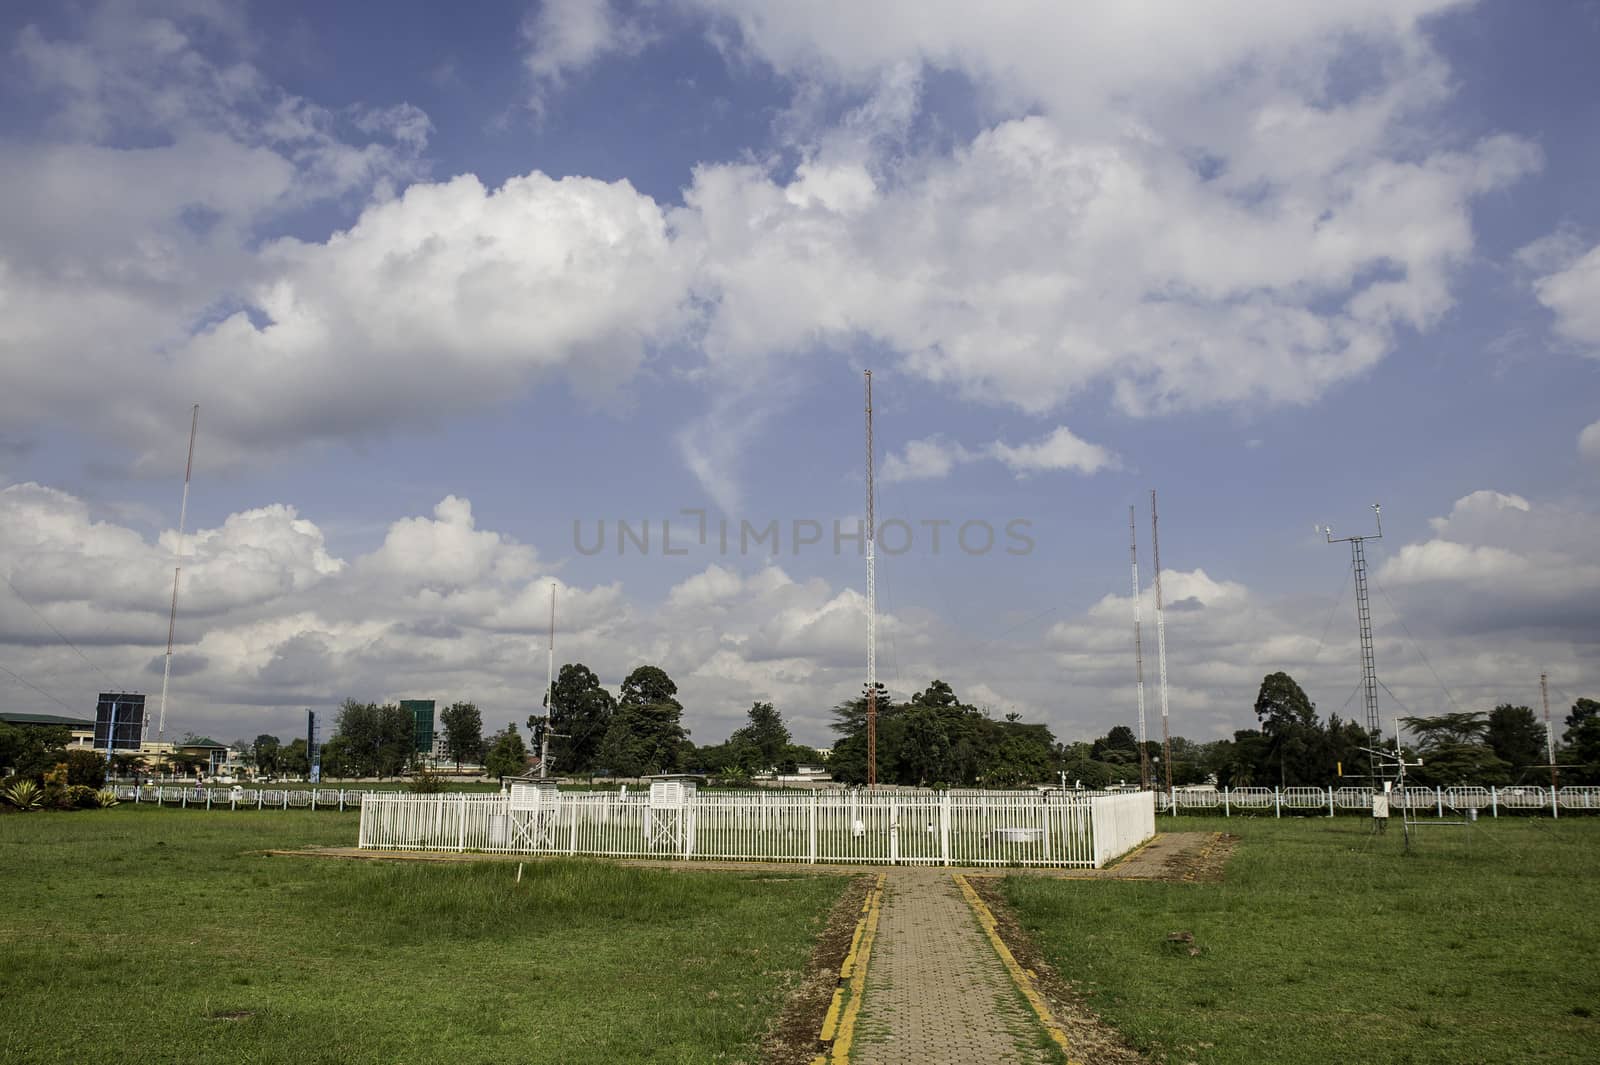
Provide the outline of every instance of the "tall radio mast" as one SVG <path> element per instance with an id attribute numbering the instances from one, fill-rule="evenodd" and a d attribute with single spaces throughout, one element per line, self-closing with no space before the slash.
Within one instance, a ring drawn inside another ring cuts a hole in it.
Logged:
<path id="1" fill-rule="evenodd" d="M 868 602 L 866 723 L 867 729 L 867 785 L 871 787 L 877 785 L 876 734 L 876 654 L 875 515 L 874 457 L 872 391 L 872 370 L 865 370 L 866 500 L 866 577 Z"/>
<path id="2" fill-rule="evenodd" d="M 1130 506 L 1130 555 L 1131 559 L 1137 693 L 1138 733 L 1141 789 L 1148 789 L 1150 785 L 1150 761 L 1147 747 L 1145 694 L 1142 659 L 1142 607 L 1140 598 L 1141 592 L 1138 574 L 1135 521 L 1137 508 Z"/>
<path id="3" fill-rule="evenodd" d="M 189 494 L 195 441 L 197 430 L 199 404 L 195 403 L 192 409 L 191 432 L 189 443 L 178 530 L 178 537 L 175 549 L 174 576 L 169 617 L 169 632 L 164 661 L 162 687 L 159 708 L 157 742 L 163 739 L 171 665 L 175 638 L 175 624 L 186 521 L 187 498 Z M 148 717 L 146 717 L 146 734 L 148 726 Z"/>
<path id="4" fill-rule="evenodd" d="M 1156 491 L 1151 489 L 1152 515 L 1152 542 L 1154 573 L 1155 604 L 1157 627 L 1161 717 L 1163 730 L 1163 758 L 1165 783 L 1169 804 L 1175 803 L 1169 721 L 1167 672 L 1165 650 L 1164 611 L 1162 592 Z"/>

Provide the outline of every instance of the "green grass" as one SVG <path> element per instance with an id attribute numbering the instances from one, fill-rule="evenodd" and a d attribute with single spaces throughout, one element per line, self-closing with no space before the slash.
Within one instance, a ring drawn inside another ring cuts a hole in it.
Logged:
<path id="1" fill-rule="evenodd" d="M 1062 975 L 1078 982 L 1092 1007 L 1142 1049 L 1175 1062 L 1372 1065 L 1600 1061 L 1600 933 L 1600 819 L 1481 821 L 1471 828 L 1422 826 L 1412 855 L 1403 855 L 1398 821 L 1385 837 L 1371 837 L 1363 820 L 1236 818 L 1227 821 L 1185 817 L 1175 830 L 1224 830 L 1243 837 L 1221 884 L 1064 881 L 1015 876 L 1004 883 L 1004 895 Z M 1202 952 L 1193 957 L 1165 942 L 1174 931 L 1192 931 Z"/>
<path id="2" fill-rule="evenodd" d="M 401 864 L 262 856 L 259 849 L 354 842 L 357 816 L 319 811 L 186 812 L 125 805 L 108 811 L 0 816 L 0 1061 L 245 1063 L 708 1062 L 754 1060 L 754 1047 L 804 962 L 844 879 L 650 870 L 579 861 L 530 861 L 518 885 L 515 863 Z"/>

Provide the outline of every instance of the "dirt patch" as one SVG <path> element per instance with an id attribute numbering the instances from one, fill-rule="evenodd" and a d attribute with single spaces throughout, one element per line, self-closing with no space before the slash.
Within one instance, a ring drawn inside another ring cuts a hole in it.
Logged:
<path id="1" fill-rule="evenodd" d="M 1088 1005 L 1072 981 L 1063 978 L 1046 960 L 1030 936 L 1022 929 L 1000 895 L 998 879 L 974 877 L 969 881 L 993 914 L 1001 938 L 1017 961 L 1032 978 L 1036 987 L 1049 1003 L 1055 1018 L 1066 1032 L 1071 1060 L 1086 1065 L 1147 1065 L 1149 1060 L 1128 1044 L 1116 1030 L 1101 1020 Z"/>
<path id="2" fill-rule="evenodd" d="M 1187 848 L 1169 857 L 1165 865 L 1166 879 L 1194 882 L 1220 882 L 1223 878 L 1224 869 L 1236 846 L 1240 837 L 1227 833 L 1211 833 L 1199 848 Z"/>
<path id="3" fill-rule="evenodd" d="M 762 1044 L 762 1060 L 768 1065 L 804 1065 L 814 1060 L 819 1051 L 819 1033 L 839 980 L 839 970 L 849 949 L 865 898 L 873 883 L 872 876 L 858 876 L 852 880 L 830 913 L 807 964 L 784 1008 L 764 1038 Z"/>

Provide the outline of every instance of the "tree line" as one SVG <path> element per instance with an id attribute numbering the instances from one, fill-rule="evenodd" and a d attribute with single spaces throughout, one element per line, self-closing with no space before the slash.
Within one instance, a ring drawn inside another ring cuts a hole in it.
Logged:
<path id="1" fill-rule="evenodd" d="M 1172 736 L 1172 779 L 1175 786 L 1212 783 L 1220 787 L 1320 787 L 1362 784 L 1370 779 L 1370 748 L 1393 749 L 1394 738 L 1368 732 L 1360 723 L 1331 715 L 1324 721 L 1300 685 L 1288 673 L 1276 672 L 1263 677 L 1254 708 L 1259 728 L 1234 731 L 1232 738 L 1200 743 Z M 1544 727 L 1530 707 L 1503 703 L 1487 711 L 1457 711 L 1443 715 L 1400 718 L 1414 739 L 1401 747 L 1408 762 L 1421 760 L 1422 766 L 1407 771 L 1408 780 L 1422 786 L 1504 786 L 1549 784 L 1550 775 Z M 1086 787 L 1102 787 L 1120 782 L 1136 784 L 1140 777 L 1140 749 L 1131 729 L 1119 725 L 1094 742 L 1069 744 L 1061 752 L 1063 772 Z M 1556 758 L 1563 784 L 1600 784 L 1600 702 L 1580 697 L 1567 715 Z M 1155 783 L 1165 783 L 1161 743 L 1145 743 Z"/>

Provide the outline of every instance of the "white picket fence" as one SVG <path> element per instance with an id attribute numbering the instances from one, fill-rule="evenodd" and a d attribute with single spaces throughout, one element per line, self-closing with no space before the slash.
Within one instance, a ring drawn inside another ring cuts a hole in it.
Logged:
<path id="1" fill-rule="evenodd" d="M 853 791 L 700 793 L 680 803 L 653 803 L 648 793 L 554 792 L 523 809 L 502 796 L 369 794 L 361 804 L 359 844 L 362 848 L 695 859 L 912 865 L 1100 867 L 1154 835 L 1155 798 L 1150 792 L 1097 796 L 1006 792 L 875 792 Z"/>

